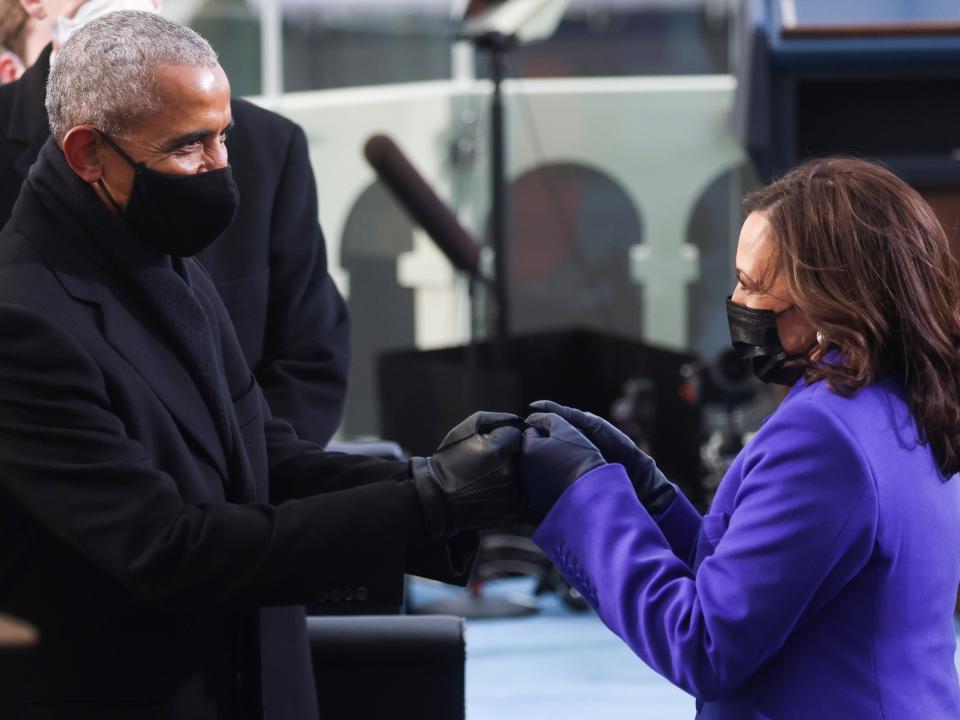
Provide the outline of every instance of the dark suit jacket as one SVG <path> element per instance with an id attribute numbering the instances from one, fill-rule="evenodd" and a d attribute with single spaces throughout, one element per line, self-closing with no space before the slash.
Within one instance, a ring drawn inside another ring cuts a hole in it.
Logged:
<path id="1" fill-rule="evenodd" d="M 229 156 L 241 198 L 238 216 L 226 233 L 198 257 L 210 272 L 232 319 L 248 365 L 252 368 L 274 414 L 291 422 L 300 437 L 326 445 L 341 421 L 349 363 L 349 316 L 344 302 L 328 274 L 324 240 L 319 226 L 315 182 L 302 129 L 287 119 L 240 99 L 231 101 L 235 128 L 227 141 Z M 51 56 L 49 47 L 19 81 L 0 87 L 0 227 L 8 220 L 21 185 L 50 131 L 44 101 Z"/>
<path id="2" fill-rule="evenodd" d="M 216 312 L 211 324 L 230 395 L 227 432 L 220 431 L 198 388 L 161 327 L 104 246 L 105 239 L 128 231 L 106 211 L 92 190 L 70 171 L 60 150 L 50 140 L 34 166 L 0 240 L 0 607 L 35 624 L 42 634 L 39 649 L 22 657 L 0 654 L 0 717 L 135 719 L 259 717 L 260 693 L 269 719 L 308 720 L 316 715 L 301 608 L 287 607 L 333 593 L 358 605 L 398 603 L 403 570 L 463 581 L 466 575 L 450 571 L 449 547 L 427 544 L 407 464 L 323 453 L 318 446 L 298 439 L 286 423 L 273 418 L 242 356 L 226 312 L 201 264 L 189 259 L 185 266 L 197 294 Z M 125 234 L 115 247 L 138 242 Z"/>

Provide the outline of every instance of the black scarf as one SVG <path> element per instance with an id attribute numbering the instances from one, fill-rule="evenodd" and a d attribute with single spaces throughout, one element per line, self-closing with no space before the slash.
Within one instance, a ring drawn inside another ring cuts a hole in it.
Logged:
<path id="1" fill-rule="evenodd" d="M 71 170 L 60 148 L 50 138 L 44 146 L 26 182 L 33 184 L 44 196 L 53 197 L 75 217 L 105 257 L 111 269 L 139 302 L 146 315 L 159 326 L 194 381 L 207 406 L 228 456 L 233 449 L 230 415 L 232 404 L 225 377 L 216 316 L 206 297 L 196 291 L 192 275 L 200 271 L 198 264 L 158 253 L 139 240 L 118 217 L 112 215 L 91 187 Z"/>

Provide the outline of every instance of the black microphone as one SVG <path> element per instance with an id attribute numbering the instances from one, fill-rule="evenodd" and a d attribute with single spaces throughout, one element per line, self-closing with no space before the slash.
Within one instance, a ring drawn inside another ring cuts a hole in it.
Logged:
<path id="1" fill-rule="evenodd" d="M 427 184 L 420 174 L 391 139 L 384 135 L 375 135 L 366 142 L 363 154 L 380 179 L 412 219 L 423 228 L 454 267 L 475 277 L 480 277 L 480 248 L 475 239 L 465 230 L 452 212 Z"/>

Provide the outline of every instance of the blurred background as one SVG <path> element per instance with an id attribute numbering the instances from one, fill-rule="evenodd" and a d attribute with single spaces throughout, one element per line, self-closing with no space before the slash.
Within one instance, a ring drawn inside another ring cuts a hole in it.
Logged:
<path id="1" fill-rule="evenodd" d="M 744 194 L 807 156 L 841 152 L 881 159 L 926 194 L 954 238 L 960 211 L 960 8 L 954 0 L 569 0 L 548 36 L 504 53 L 506 274 L 510 356 L 527 370 L 497 373 L 494 299 L 455 270 L 430 238 L 412 222 L 363 159 L 364 144 L 377 133 L 390 135 L 480 245 L 485 273 L 491 272 L 492 55 L 459 38 L 465 19 L 500 3 L 459 0 L 165 0 L 165 11 L 211 39 L 237 93 L 298 121 L 309 138 L 331 273 L 348 301 L 353 319 L 351 383 L 340 440 L 387 437 L 411 452 L 427 453 L 465 408 L 478 406 L 519 412 L 542 391 L 616 419 L 703 508 L 731 459 L 780 399 L 731 357 L 723 301 L 734 286 L 733 263 Z M 573 717 L 588 711 L 614 717 L 693 717 L 692 701 L 641 666 L 558 585 L 487 555 L 488 592 L 542 597 L 536 618 L 471 624 L 466 705 L 470 718 Z M 414 586 L 411 603 L 443 600 L 445 589 Z M 411 417 L 411 397 L 423 398 L 420 417 Z"/>
<path id="2" fill-rule="evenodd" d="M 726 0 L 571 0 L 553 36 L 510 53 L 505 86 L 513 331 L 521 334 L 579 326 L 712 358 L 728 345 L 723 300 L 733 283 L 731 259 L 740 223 L 739 199 L 756 181 L 730 126 L 734 86 L 731 69 L 734 4 Z M 333 275 L 349 302 L 353 319 L 353 366 L 342 439 L 379 435 L 383 429 L 376 394 L 376 358 L 384 351 L 415 346 L 424 349 L 463 343 L 471 335 L 468 290 L 429 240 L 404 216 L 362 158 L 363 143 L 374 133 L 389 133 L 467 227 L 482 239 L 487 233 L 489 206 L 489 62 L 468 43 L 455 41 L 468 2 L 457 0 L 167 0 L 164 10 L 203 33 L 215 46 L 237 94 L 248 96 L 298 121 L 307 130 L 318 187 L 321 219 Z"/>

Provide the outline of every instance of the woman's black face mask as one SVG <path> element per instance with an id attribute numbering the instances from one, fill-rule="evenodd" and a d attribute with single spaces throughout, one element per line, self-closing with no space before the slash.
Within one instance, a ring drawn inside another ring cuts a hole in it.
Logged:
<path id="1" fill-rule="evenodd" d="M 732 296 L 727 298 L 726 307 L 732 345 L 741 358 L 751 362 L 754 374 L 763 382 L 792 386 L 804 372 L 803 354 L 790 355 L 784 350 L 777 330 L 777 316 L 790 309 L 775 313 L 770 310 L 753 309 L 733 302 Z"/>
<path id="2" fill-rule="evenodd" d="M 136 162 L 102 131 L 101 136 L 135 171 L 132 189 L 125 208 L 120 207 L 102 184 L 104 191 L 127 225 L 147 244 L 162 254 L 180 257 L 188 257 L 198 254 L 216 240 L 232 223 L 239 205 L 239 193 L 233 178 L 230 166 L 197 174 L 186 175 L 163 173 L 147 168 L 145 164 Z"/>

